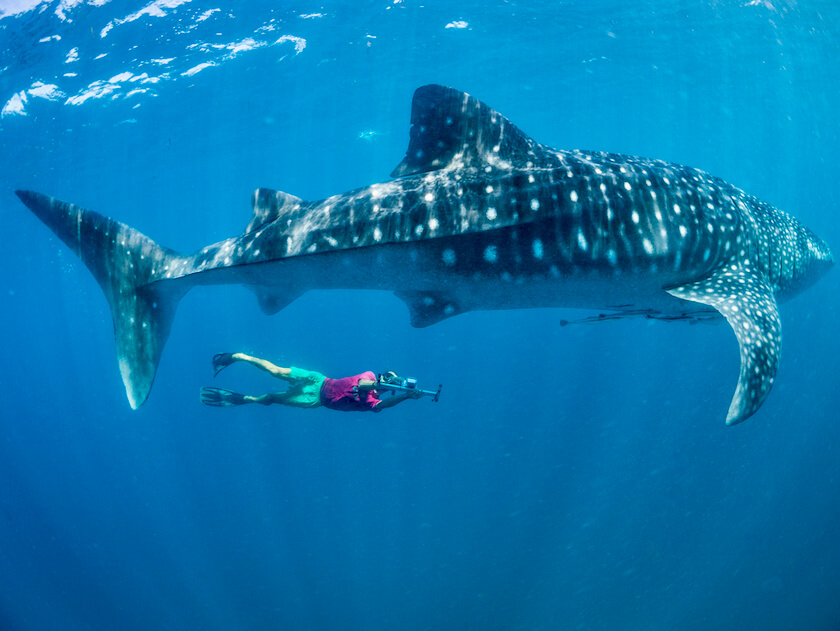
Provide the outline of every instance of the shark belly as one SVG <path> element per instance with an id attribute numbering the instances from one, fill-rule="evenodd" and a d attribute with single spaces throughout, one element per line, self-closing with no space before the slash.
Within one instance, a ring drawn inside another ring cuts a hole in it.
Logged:
<path id="1" fill-rule="evenodd" d="M 541 241 L 523 239 L 523 230 L 516 228 L 502 234 L 480 233 L 458 238 L 444 238 L 301 255 L 267 262 L 221 266 L 194 273 L 189 281 L 195 285 L 244 284 L 255 292 L 264 311 L 273 314 L 309 290 L 352 289 L 393 291 L 408 304 L 412 325 L 425 327 L 452 316 L 470 311 L 540 308 L 572 308 L 674 315 L 715 312 L 708 307 L 676 298 L 663 289 L 697 277 L 693 270 L 660 268 L 662 262 L 655 257 L 645 261 L 637 259 L 625 266 L 612 265 L 608 259 L 597 262 L 575 262 L 557 253 L 549 257 Z M 528 245 L 525 251 L 515 245 L 524 242 Z"/>

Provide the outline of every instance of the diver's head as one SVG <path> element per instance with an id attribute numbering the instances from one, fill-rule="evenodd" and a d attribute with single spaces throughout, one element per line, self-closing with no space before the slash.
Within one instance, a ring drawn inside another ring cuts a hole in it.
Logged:
<path id="1" fill-rule="evenodd" d="M 379 375 L 379 381 L 386 383 L 393 383 L 399 381 L 399 375 L 395 371 L 387 370 Z"/>

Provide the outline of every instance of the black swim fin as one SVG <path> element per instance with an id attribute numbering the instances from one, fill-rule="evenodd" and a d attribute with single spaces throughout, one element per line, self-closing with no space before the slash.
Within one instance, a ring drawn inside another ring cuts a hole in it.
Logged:
<path id="1" fill-rule="evenodd" d="M 200 401 L 206 405 L 217 407 L 234 407 L 245 403 L 243 394 L 238 393 L 223 389 L 210 387 L 202 387 L 200 391 Z"/>
<path id="2" fill-rule="evenodd" d="M 232 353 L 220 353 L 215 355 L 212 360 L 212 364 L 214 369 L 214 377 L 218 375 L 223 369 L 230 365 L 235 361 L 232 356 Z"/>

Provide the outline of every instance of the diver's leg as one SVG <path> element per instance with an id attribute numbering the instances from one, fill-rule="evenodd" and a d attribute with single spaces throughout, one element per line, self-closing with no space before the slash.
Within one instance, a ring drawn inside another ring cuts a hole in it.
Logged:
<path id="1" fill-rule="evenodd" d="M 255 396 L 246 395 L 244 399 L 246 403 L 256 403 L 267 406 L 275 404 L 287 405 L 287 401 L 288 397 L 286 392 L 278 392 L 276 393 L 271 393 Z"/>
<path id="2" fill-rule="evenodd" d="M 273 376 L 281 379 L 288 380 L 291 372 L 289 368 L 278 366 L 267 360 L 250 356 L 243 353 L 234 353 L 233 356 L 234 361 L 240 361 L 248 363 L 258 368 L 267 372 Z"/>
<path id="3" fill-rule="evenodd" d="M 289 380 L 291 369 L 278 366 L 266 360 L 248 355 L 243 353 L 235 352 L 237 353 L 220 353 L 213 357 L 213 364 L 215 375 L 228 366 L 237 361 L 248 363 L 258 368 L 267 372 L 273 376 L 285 380 Z"/>
<path id="4" fill-rule="evenodd" d="M 203 387 L 200 391 L 200 398 L 201 402 L 207 405 L 217 407 L 231 407 L 254 403 L 268 406 L 274 404 L 288 404 L 288 394 L 284 392 L 274 393 L 270 393 L 256 396 L 246 395 L 219 388 Z"/>

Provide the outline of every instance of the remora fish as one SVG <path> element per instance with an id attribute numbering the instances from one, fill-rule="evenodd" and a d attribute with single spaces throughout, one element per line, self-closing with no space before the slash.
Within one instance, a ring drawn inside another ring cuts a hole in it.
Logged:
<path id="1" fill-rule="evenodd" d="M 740 344 L 741 373 L 726 423 L 742 422 L 760 407 L 771 388 L 780 361 L 781 327 L 777 304 L 813 284 L 834 263 L 828 246 L 789 215 L 702 171 L 666 162 L 599 152 L 558 151 L 535 142 L 497 112 L 465 93 L 432 84 L 416 90 L 412 106 L 410 140 L 406 156 L 392 174 L 395 179 L 311 203 L 279 191 L 258 189 L 253 196 L 253 216 L 244 233 L 185 256 L 160 246 L 132 228 L 91 211 L 34 192 L 18 191 L 20 199 L 79 256 L 99 282 L 111 307 L 120 369 L 131 407 L 138 408 L 148 396 L 178 301 L 193 285 L 236 283 L 251 287 L 265 313 L 274 314 L 307 290 L 340 288 L 392 290 L 408 305 L 412 326 L 423 327 L 471 310 L 565 307 L 604 309 L 628 316 L 641 314 L 664 319 L 707 319 L 719 312 L 733 328 Z M 374 273 L 380 268 L 402 270 L 399 275 Z"/>

